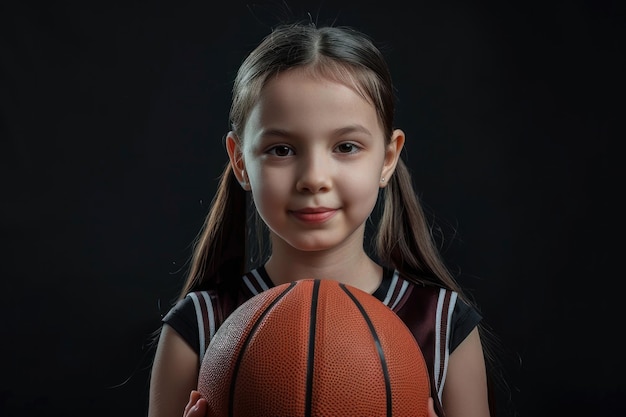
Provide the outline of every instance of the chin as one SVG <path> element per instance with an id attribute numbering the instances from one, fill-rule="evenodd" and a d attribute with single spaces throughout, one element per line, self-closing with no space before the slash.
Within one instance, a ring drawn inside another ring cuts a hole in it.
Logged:
<path id="1" fill-rule="evenodd" d="M 291 247 L 299 251 L 306 252 L 317 252 L 331 249 L 337 245 L 332 243 L 333 242 L 323 241 L 317 239 L 303 240 L 299 239 L 297 240 L 285 240 Z"/>

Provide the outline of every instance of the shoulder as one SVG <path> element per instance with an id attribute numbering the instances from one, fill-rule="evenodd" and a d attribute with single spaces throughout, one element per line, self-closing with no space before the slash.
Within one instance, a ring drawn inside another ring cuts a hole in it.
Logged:
<path id="1" fill-rule="evenodd" d="M 451 305 L 454 306 L 458 297 L 457 293 L 439 286 L 420 284 L 414 282 L 409 279 L 396 270 L 385 271 L 383 280 L 380 286 L 374 295 L 377 297 L 396 312 L 400 312 L 407 309 L 411 310 L 416 315 L 430 315 L 436 312 L 437 310 L 442 311 Z"/>
<path id="2" fill-rule="evenodd" d="M 183 299 L 178 301 L 164 317 L 162 321 L 176 330 L 183 338 L 202 358 L 204 351 L 226 317 L 240 305 L 253 296 L 269 288 L 272 285 L 263 268 L 257 268 L 235 279 L 230 291 L 214 289 L 189 292 Z"/>
<path id="3" fill-rule="evenodd" d="M 481 316 L 475 308 L 461 299 L 458 293 L 449 289 L 433 285 L 421 285 L 408 280 L 395 270 L 392 278 L 388 280 L 387 290 L 389 305 L 408 327 L 418 343 L 431 376 L 431 388 L 433 397 L 441 401 L 450 355 L 471 333 L 481 320 Z"/>
<path id="4" fill-rule="evenodd" d="M 167 323 L 171 327 L 178 332 L 183 339 L 201 356 L 202 352 L 200 347 L 205 345 L 206 341 L 211 338 L 215 331 L 217 310 L 219 303 L 219 293 L 215 291 L 195 291 L 189 293 L 182 299 L 178 301 L 162 319 L 163 323 Z"/>
<path id="5" fill-rule="evenodd" d="M 405 322 L 415 333 L 424 334 L 424 337 L 429 337 L 434 334 L 442 334 L 446 335 L 449 350 L 453 351 L 482 320 L 482 316 L 476 308 L 461 298 L 457 292 L 441 287 L 433 285 L 420 285 L 408 280 L 396 271 L 393 276 L 397 279 L 390 280 L 389 294 L 396 299 L 392 304 L 388 304 Z"/>

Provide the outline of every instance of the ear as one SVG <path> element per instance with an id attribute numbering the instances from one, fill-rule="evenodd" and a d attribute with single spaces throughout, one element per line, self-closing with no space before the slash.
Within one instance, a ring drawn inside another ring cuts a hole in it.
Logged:
<path id="1" fill-rule="evenodd" d="M 380 187 L 383 188 L 388 184 L 390 178 L 394 172 L 405 142 L 405 135 L 403 131 L 399 129 L 395 129 L 392 134 L 389 144 L 386 146 L 384 163 L 381 175 Z"/>
<path id="2" fill-rule="evenodd" d="M 226 147 L 230 162 L 231 167 L 236 178 L 244 190 L 250 190 L 248 179 L 246 172 L 245 164 L 239 138 L 234 132 L 230 131 L 226 137 Z"/>

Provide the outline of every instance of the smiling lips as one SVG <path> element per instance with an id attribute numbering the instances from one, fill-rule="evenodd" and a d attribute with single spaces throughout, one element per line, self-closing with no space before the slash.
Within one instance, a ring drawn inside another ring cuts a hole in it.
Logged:
<path id="1" fill-rule="evenodd" d="M 308 223 L 321 223 L 331 218 L 337 211 L 337 209 L 328 208 L 324 207 L 319 207 L 317 208 L 304 208 L 304 209 L 289 211 L 293 216 L 299 220 Z"/>

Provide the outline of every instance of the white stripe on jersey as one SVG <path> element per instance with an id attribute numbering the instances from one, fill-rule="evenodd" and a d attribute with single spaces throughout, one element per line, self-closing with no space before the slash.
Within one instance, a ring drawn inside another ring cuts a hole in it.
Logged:
<path id="1" fill-rule="evenodd" d="M 442 398 L 443 388 L 444 387 L 446 378 L 449 361 L 449 357 L 450 335 L 452 326 L 451 325 L 452 316 L 457 298 L 457 292 L 451 292 L 450 300 L 447 315 L 447 330 L 445 336 L 446 337 L 445 344 L 445 354 L 444 369 L 442 378 L 439 389 L 438 395 L 440 399 Z"/>
<path id="2" fill-rule="evenodd" d="M 435 383 L 439 400 L 442 401 L 442 395 L 446 377 L 449 360 L 449 348 L 451 323 L 451 319 L 457 298 L 457 292 L 451 292 L 450 300 L 447 311 L 443 311 L 445 299 L 446 291 L 444 288 L 440 289 L 437 305 L 435 339 L 434 371 Z M 445 340 L 441 341 L 441 327 L 444 316 L 445 314 L 446 329 Z M 442 343 L 443 343 L 444 355 L 443 372 L 440 380 L 440 369 Z"/>
<path id="3" fill-rule="evenodd" d="M 383 301 L 384 304 L 388 306 L 390 302 L 394 292 L 397 282 L 399 278 L 399 274 L 396 270 L 393 275 L 391 283 L 384 300 Z"/>
<path id="4" fill-rule="evenodd" d="M 204 327 L 203 316 L 200 304 L 201 300 L 197 296 L 197 294 L 192 292 L 187 295 L 192 299 L 195 308 L 198 327 L 199 333 L 198 331 L 199 339 L 199 352 L 200 361 L 201 363 L 204 355 L 205 347 L 204 349 L 205 343 L 205 336 Z"/>
<path id="5" fill-rule="evenodd" d="M 216 323 L 214 313 L 214 309 L 212 305 L 211 297 L 207 291 L 202 291 L 201 293 L 206 305 L 208 314 L 209 326 L 209 341 L 212 339 L 216 331 L 215 326 Z"/>
<path id="6" fill-rule="evenodd" d="M 403 297 L 409 285 L 409 282 L 405 280 L 403 280 L 401 288 L 395 301 L 392 306 L 390 306 L 392 310 L 394 309 Z"/>
<path id="7" fill-rule="evenodd" d="M 398 284 L 399 278 L 399 271 L 395 270 L 393 274 L 391 282 L 383 303 L 388 306 L 393 310 L 397 306 L 399 302 L 403 297 L 409 285 L 408 281 L 402 279 L 402 283 L 400 289 L 396 298 L 392 300 L 393 295 Z M 393 304 L 390 305 L 388 304 L 393 301 Z"/>
<path id="8" fill-rule="evenodd" d="M 251 271 L 251 273 L 260 287 L 261 287 L 263 291 L 267 290 L 269 288 L 263 280 L 262 278 L 256 269 L 255 269 Z M 252 294 L 257 295 L 259 294 L 259 292 L 250 280 L 247 274 L 243 276 L 244 283 L 246 284 L 246 285 L 250 290 Z"/>

